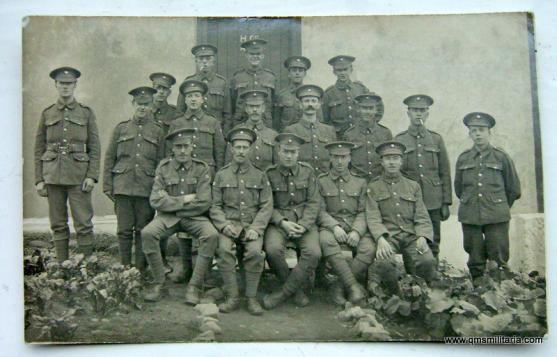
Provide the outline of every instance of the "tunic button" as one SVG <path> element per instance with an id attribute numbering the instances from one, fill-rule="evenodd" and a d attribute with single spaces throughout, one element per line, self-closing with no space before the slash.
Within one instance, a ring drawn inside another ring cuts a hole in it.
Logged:
<path id="1" fill-rule="evenodd" d="M 351 109 L 353 108 L 350 106 L 348 106 L 349 111 Z"/>
<path id="2" fill-rule="evenodd" d="M 245 202 L 240 202 L 242 206 L 243 204 L 244 206 Z"/>
<path id="3" fill-rule="evenodd" d="M 140 137 L 143 135 L 140 133 L 137 135 Z"/>
<path id="4" fill-rule="evenodd" d="M 418 165 L 420 168 L 424 166 L 421 164 Z"/>
<path id="5" fill-rule="evenodd" d="M 198 155 L 194 154 L 191 156 L 195 157 Z"/>
<path id="6" fill-rule="evenodd" d="M 63 142 L 67 142 L 67 140 L 65 139 L 63 139 Z"/>
<path id="7" fill-rule="evenodd" d="M 240 194 L 244 194 L 244 192 L 242 191 L 240 191 Z"/>
<path id="8" fill-rule="evenodd" d="M 291 196 L 294 196 L 294 193 L 290 193 Z"/>
<path id="9" fill-rule="evenodd" d="M 244 182 L 242 178 L 240 181 L 240 183 L 243 183 Z"/>
<path id="10" fill-rule="evenodd" d="M 182 196 L 184 193 L 184 191 L 181 191 Z"/>
<path id="11" fill-rule="evenodd" d="M 479 193 L 478 196 L 481 197 L 483 196 L 482 193 Z"/>
<path id="12" fill-rule="evenodd" d="M 258 82 L 256 81 L 254 81 L 254 84 L 258 84 Z"/>
<path id="13" fill-rule="evenodd" d="M 352 115 L 347 116 L 350 118 L 352 118 Z"/>
<path id="14" fill-rule="evenodd" d="M 181 181 L 182 182 L 186 181 L 182 178 Z"/>
<path id="15" fill-rule="evenodd" d="M 423 145 L 419 144 L 416 146 L 420 147 Z"/>
<path id="16" fill-rule="evenodd" d="M 423 155 L 419 154 L 418 153 L 418 157 L 421 157 Z"/>
<path id="17" fill-rule="evenodd" d="M 346 200 L 341 200 L 342 203 L 346 202 L 344 201 Z"/>
<path id="18" fill-rule="evenodd" d="M 258 160 L 261 158 L 259 157 L 254 158 L 257 160 Z"/>
<path id="19" fill-rule="evenodd" d="M 316 136 L 317 135 L 313 135 L 314 139 Z"/>
<path id="20" fill-rule="evenodd" d="M 478 186 L 482 186 L 482 183 L 480 182 L 479 181 Z"/>
<path id="21" fill-rule="evenodd" d="M 403 226 L 399 226 L 400 229 L 403 229 Z"/>
<path id="22" fill-rule="evenodd" d="M 137 147 L 140 147 L 140 144 L 137 144 Z"/>
<path id="23" fill-rule="evenodd" d="M 341 189 L 340 191 L 341 193 L 345 191 Z"/>
<path id="24" fill-rule="evenodd" d="M 395 192 L 393 192 L 393 195 L 397 195 L 397 193 Z"/>
<path id="25" fill-rule="evenodd" d="M 482 177 L 482 173 L 478 173 L 478 176 L 481 177 Z"/>
<path id="26" fill-rule="evenodd" d="M 369 165 L 373 164 L 371 163 L 373 162 L 368 162 Z"/>
<path id="27" fill-rule="evenodd" d="M 259 149 L 259 147 L 257 146 L 255 146 L 255 149 Z"/>
<path id="28" fill-rule="evenodd" d="M 315 155 L 314 159 L 318 159 L 317 155 L 316 157 Z"/>
<path id="29" fill-rule="evenodd" d="M 137 152 L 136 157 L 139 157 L 141 155 L 138 153 Z"/>
<path id="30" fill-rule="evenodd" d="M 371 154 L 371 151 L 366 152 L 369 154 Z"/>
<path id="31" fill-rule="evenodd" d="M 397 214 L 397 217 L 401 217 L 401 215 L 399 214 Z"/>
<path id="32" fill-rule="evenodd" d="M 424 175 L 422 174 L 420 174 L 420 177 L 424 177 Z"/>
<path id="33" fill-rule="evenodd" d="M 69 108 L 64 108 L 65 111 L 69 110 L 67 109 Z"/>
<path id="34" fill-rule="evenodd" d="M 194 149 L 196 146 L 196 144 L 193 144 Z"/>
<path id="35" fill-rule="evenodd" d="M 139 164 L 135 164 L 135 167 L 139 167 Z"/>
<path id="36" fill-rule="evenodd" d="M 67 128 L 63 128 L 63 131 L 67 131 Z"/>
<path id="37" fill-rule="evenodd" d="M 371 142 L 369 141 L 367 141 L 367 144 L 371 144 Z"/>
<path id="38" fill-rule="evenodd" d="M 420 136 L 419 134 L 417 137 L 418 139 L 422 137 Z"/>
<path id="39" fill-rule="evenodd" d="M 192 136 L 193 139 L 197 139 L 196 138 L 195 134 L 194 136 Z"/>
<path id="40" fill-rule="evenodd" d="M 401 204 L 397 202 L 395 205 L 398 206 Z"/>
<path id="41" fill-rule="evenodd" d="M 290 185 L 293 185 L 295 183 L 291 182 L 290 181 Z"/>

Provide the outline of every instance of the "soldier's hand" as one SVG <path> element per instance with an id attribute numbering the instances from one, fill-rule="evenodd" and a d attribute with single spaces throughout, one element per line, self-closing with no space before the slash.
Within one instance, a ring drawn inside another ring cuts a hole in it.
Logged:
<path id="1" fill-rule="evenodd" d="M 226 225 L 223 230 L 223 234 L 224 234 L 229 237 L 233 238 L 237 238 L 237 233 L 233 226 L 234 225 Z"/>
<path id="2" fill-rule="evenodd" d="M 289 221 L 283 220 L 281 223 L 281 228 L 285 230 L 288 236 L 289 237 L 293 237 L 295 238 L 301 236 L 301 233 L 297 227 L 300 226 L 297 224 Z"/>
<path id="3" fill-rule="evenodd" d="M 443 204 L 441 207 L 441 219 L 442 221 L 446 221 L 450 216 L 450 212 L 449 207 L 447 204 Z"/>
<path id="4" fill-rule="evenodd" d="M 104 191 L 104 193 L 110 200 L 114 202 L 115 200 L 114 196 L 111 191 Z"/>
<path id="5" fill-rule="evenodd" d="M 380 237 L 378 241 L 376 255 L 377 259 L 386 259 L 393 255 L 394 253 L 393 249 L 389 242 L 383 237 Z"/>
<path id="6" fill-rule="evenodd" d="M 348 234 L 346 242 L 349 246 L 353 248 L 357 246 L 359 242 L 360 238 L 360 236 L 358 232 L 356 231 L 352 231 Z"/>
<path id="7" fill-rule="evenodd" d="M 48 195 L 48 194 L 45 183 L 44 182 L 40 182 L 36 184 L 36 189 L 39 196 L 43 197 L 47 197 Z"/>
<path id="8" fill-rule="evenodd" d="M 91 178 L 85 178 L 82 185 L 82 191 L 87 192 L 91 192 L 93 189 L 95 185 L 95 181 Z"/>
<path id="9" fill-rule="evenodd" d="M 427 238 L 423 237 L 419 237 L 416 242 L 416 248 L 417 252 L 421 255 L 425 254 L 429 249 L 430 251 L 429 245 L 427 242 Z"/>
<path id="10" fill-rule="evenodd" d="M 334 236 L 338 243 L 346 243 L 348 238 L 348 236 L 344 229 L 338 225 L 333 228 L 333 230 Z"/>
<path id="11" fill-rule="evenodd" d="M 184 203 L 186 204 L 191 202 L 195 200 L 196 196 L 196 194 L 188 194 L 184 196 Z"/>
<path id="12" fill-rule="evenodd" d="M 245 240 L 248 241 L 253 241 L 258 239 L 259 238 L 259 234 L 254 230 L 253 229 L 249 229 L 245 234 Z"/>

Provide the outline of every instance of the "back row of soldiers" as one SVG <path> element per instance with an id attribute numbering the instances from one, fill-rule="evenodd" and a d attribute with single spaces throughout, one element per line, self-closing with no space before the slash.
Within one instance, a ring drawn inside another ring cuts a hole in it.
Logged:
<path id="1" fill-rule="evenodd" d="M 131 266 L 132 246 L 135 239 L 135 265 L 144 272 L 148 262 L 156 282 L 145 298 L 156 301 L 165 295 L 164 241 L 175 232 L 185 232 L 199 239 L 198 257 L 186 291 L 186 303 L 199 303 L 202 282 L 216 252 L 227 298 L 219 308 L 226 313 L 239 307 L 235 273 L 236 247 L 243 246 L 248 310 L 257 315 L 263 312 L 255 296 L 265 258 L 284 286 L 264 298 L 264 306 L 271 309 L 292 295 L 299 306 L 309 303 L 303 289 L 323 254 L 343 285 L 334 288 L 336 302 L 343 302 L 345 290 L 350 300 L 357 303 L 366 295 L 361 285 L 374 258 L 385 258 L 396 252 L 402 253 L 408 271 L 431 279 L 440 244 L 440 221 L 448 219 L 452 193 L 448 155 L 442 137 L 424 126 L 433 100 L 425 94 L 406 97 L 410 127 L 393 139 L 390 130 L 378 123 L 384 113 L 381 97 L 369 91 L 363 84 L 349 80 L 354 57 L 337 56 L 329 60 L 339 81 L 324 92 L 319 86 L 302 84 L 303 77 L 312 62 L 298 55 L 284 61 L 292 84 L 277 95 L 275 75 L 262 67 L 264 40 L 250 40 L 241 45 L 246 50 L 247 68 L 234 73 L 229 97 L 226 80 L 214 72 L 216 47 L 202 44 L 193 48 L 198 72 L 181 83 L 178 109 L 166 102 L 176 79 L 167 73 L 152 73 L 153 87 L 140 87 L 129 91 L 135 111 L 133 118 L 117 124 L 104 159 L 103 192 L 115 202 L 121 262 Z M 93 251 L 91 191 L 98 179 L 100 146 L 93 110 L 76 102 L 73 95 L 80 72 L 67 66 L 51 71 L 60 99 L 42 113 L 35 148 L 36 185 L 40 196 L 48 196 L 50 221 L 58 260 L 68 259 L 67 200 L 72 211 L 80 250 L 87 255 Z M 473 277 L 482 276 L 487 258 L 505 268 L 508 257 L 508 235 L 509 209 L 520 194 L 520 184 L 511 159 L 502 150 L 489 145 L 490 130 L 496 121 L 486 113 L 471 113 L 463 118 L 475 146 L 458 157 L 454 190 L 460 199 L 459 218 L 463 225 L 464 247 L 470 256 L 468 264 Z M 290 272 L 284 257 L 287 241 L 293 242 L 301 254 L 297 266 Z M 340 245 L 349 245 L 356 256 L 349 267 L 342 257 Z M 181 253 L 186 255 L 185 239 L 179 239 Z"/>

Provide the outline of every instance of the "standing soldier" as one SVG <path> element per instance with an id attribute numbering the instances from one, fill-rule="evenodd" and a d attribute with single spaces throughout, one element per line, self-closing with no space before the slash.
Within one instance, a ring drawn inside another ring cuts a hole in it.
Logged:
<path id="1" fill-rule="evenodd" d="M 217 245 L 218 233 L 206 215 L 211 203 L 211 175 L 209 166 L 201 160 L 192 159 L 194 129 L 188 128 L 179 128 L 170 132 L 167 139 L 172 143 L 172 156 L 162 160 L 157 168 L 155 180 L 150 197 L 150 204 L 159 212 L 154 220 L 141 231 L 145 241 L 145 253 L 154 276 L 155 283 L 150 291 L 145 294 L 144 299 L 151 302 L 159 301 L 167 292 L 164 287 L 165 277 L 163 263 L 159 245 L 160 236 L 168 236 L 183 230 L 199 239 L 199 246 L 198 255 L 191 279 L 186 289 L 185 300 L 186 304 L 195 305 L 199 303 L 204 274 L 210 269 Z M 185 244 L 185 239 L 179 239 L 179 244 Z"/>
<path id="2" fill-rule="evenodd" d="M 216 118 L 221 125 L 221 129 L 226 132 L 230 129 L 231 107 L 230 95 L 228 82 L 226 78 L 216 73 L 216 63 L 217 47 L 207 44 L 200 44 L 192 48 L 191 53 L 195 56 L 196 70 L 196 74 L 186 77 L 184 81 L 191 80 L 197 80 L 207 84 L 208 90 L 204 99 L 203 110 L 208 114 Z M 180 93 L 178 96 L 177 107 L 181 112 L 186 112 L 187 107 L 184 96 Z"/>
<path id="3" fill-rule="evenodd" d="M 266 126 L 263 121 L 264 114 L 266 110 L 265 101 L 267 93 L 261 90 L 251 90 L 243 93 L 242 98 L 245 104 L 245 108 L 248 118 L 246 122 L 237 125 L 235 128 L 248 128 L 252 130 L 256 133 L 257 138 L 254 144 L 254 148 L 249 153 L 249 159 L 254 166 L 260 170 L 264 171 L 276 161 L 276 153 L 274 145 L 274 140 L 277 134 L 276 131 Z M 225 162 L 229 163 L 232 159 L 231 144 L 229 143 L 227 149 Z"/>
<path id="4" fill-rule="evenodd" d="M 228 133 L 227 138 L 231 145 L 233 161 L 217 172 L 213 185 L 213 202 L 210 211 L 210 216 L 219 231 L 218 251 L 217 264 L 222 275 L 226 297 L 225 302 L 219 305 L 219 311 L 226 313 L 236 310 L 239 306 L 239 294 L 236 276 L 236 245 L 242 245 L 244 250 L 243 261 L 245 272 L 247 308 L 252 315 L 261 315 L 263 311 L 256 297 L 259 282 L 264 266 L 265 254 L 262 250 L 263 244 L 263 234 L 273 211 L 273 201 L 270 187 L 266 174 L 253 166 L 248 158 L 256 138 L 255 132 L 246 128 L 235 128 Z"/>
<path id="5" fill-rule="evenodd" d="M 351 152 L 356 145 L 349 142 L 334 142 L 326 145 L 331 157 L 331 169 L 329 173 L 321 174 L 318 178 L 318 185 L 323 205 L 319 214 L 318 224 L 320 228 L 319 236 L 320 244 L 323 255 L 339 279 L 341 284 L 335 284 L 332 294 L 334 302 L 340 305 L 345 304 L 344 290 L 348 291 L 349 300 L 353 303 L 359 303 L 365 296 L 365 290 L 358 282 L 365 283 L 367 270 L 375 256 L 375 246 L 368 232 L 365 217 L 365 203 L 367 184 L 365 179 L 353 174 L 350 170 Z M 342 254 L 340 244 L 349 245 L 355 256 L 349 266 Z"/>
<path id="6" fill-rule="evenodd" d="M 265 250 L 269 265 L 283 284 L 281 289 L 264 297 L 263 303 L 266 309 L 272 309 L 294 294 L 295 304 L 301 307 L 310 303 L 303 290 L 309 281 L 309 277 L 315 270 L 321 256 L 321 251 L 319 245 L 319 237 L 316 222 L 320 206 L 320 198 L 315 175 L 312 167 L 303 162 L 298 162 L 298 156 L 301 146 L 305 142 L 303 138 L 291 133 L 281 133 L 276 138 L 278 149 L 279 164 L 269 167 L 267 173 L 273 193 L 274 208 L 270 224 L 265 233 Z M 300 251 L 300 257 L 297 266 L 290 272 L 285 257 L 287 239 L 293 242 Z"/>
<path id="7" fill-rule="evenodd" d="M 262 39 L 254 39 L 243 42 L 241 46 L 245 51 L 248 66 L 234 73 L 233 77 L 230 84 L 233 113 L 231 128 L 245 120 L 245 114 L 244 103 L 240 96 L 245 90 L 261 87 L 267 92 L 266 103 L 268 110 L 265 114 L 264 122 L 267 127 L 272 128 L 273 126 L 272 112 L 274 98 L 277 85 L 276 75 L 270 70 L 262 67 L 262 62 L 265 57 L 264 52 L 266 41 Z"/>
<path id="8" fill-rule="evenodd" d="M 379 109 L 382 105 L 382 101 L 381 97 L 373 93 L 359 95 L 355 99 L 357 107 L 358 118 L 355 125 L 346 130 L 343 138 L 347 141 L 357 144 L 356 148 L 352 150 L 351 158 L 351 165 L 361 174 L 369 179 L 380 175 L 382 171 L 381 160 L 375 150 L 378 145 L 393 138 L 391 131 L 386 127 L 378 123 L 382 117 L 379 113 Z"/>
<path id="9" fill-rule="evenodd" d="M 303 138 L 306 142 L 301 146 L 299 160 L 307 163 L 314 169 L 316 173 L 324 173 L 329 171 L 329 151 L 325 149 L 325 145 L 336 140 L 336 136 L 334 128 L 317 121 L 317 113 L 321 106 L 321 99 L 323 95 L 323 90 L 319 87 L 315 85 L 303 85 L 297 88 L 296 94 L 302 105 L 303 114 L 300 120 L 296 123 L 288 127 L 283 131 L 286 133 L 292 133 Z"/>
<path id="10" fill-rule="evenodd" d="M 407 114 L 410 120 L 409 129 L 398 134 L 395 139 L 406 146 L 403 162 L 402 171 L 420 184 L 422 190 L 424 202 L 427 208 L 434 230 L 434 239 L 429 241 L 434 257 L 438 259 L 441 236 L 441 221 L 447 220 L 450 215 L 449 206 L 452 202 L 452 187 L 448 155 L 441 135 L 424 127 L 429 114 L 429 108 L 433 103 L 433 99 L 426 95 L 413 95 L 408 97 L 403 101 L 408 107 Z"/>
<path id="11" fill-rule="evenodd" d="M 221 127 L 217 119 L 201 109 L 204 102 L 204 97 L 207 92 L 208 88 L 206 84 L 200 81 L 194 80 L 185 80 L 180 87 L 180 93 L 184 96 L 187 107 L 185 115 L 173 121 L 170 128 L 171 132 L 178 128 L 191 128 L 197 131 L 192 137 L 194 139 L 192 158 L 203 161 L 211 167 L 212 175 L 223 166 L 224 159 L 225 143 Z"/>
<path id="12" fill-rule="evenodd" d="M 405 150 L 404 145 L 396 141 L 388 141 L 379 145 L 377 149 L 384 171 L 382 175 L 372 180 L 368 185 L 366 204 L 366 218 L 368 227 L 376 244 L 376 259 L 386 259 L 397 253 L 402 255 L 407 274 L 417 275 L 429 282 L 434 277 L 436 262 L 426 240 L 433 240 L 433 228 L 423 200 L 420 185 L 416 182 L 401 175 L 402 157 Z M 370 280 L 382 279 L 381 277 L 371 276 Z"/>
<path id="13" fill-rule="evenodd" d="M 70 233 L 68 225 L 67 202 L 69 202 L 77 237 L 79 251 L 86 255 L 92 254 L 94 237 L 92 220 L 93 212 L 91 193 L 99 176 L 100 146 L 95 116 L 92 109 L 77 102 L 74 96 L 77 80 L 82 73 L 72 67 L 60 67 L 49 73 L 54 82 L 59 96 L 57 102 L 45 109 L 42 113 L 36 136 L 35 147 L 35 178 L 36 190 L 41 197 L 48 197 L 49 217 L 58 262 L 66 261 L 70 255 L 68 249 Z"/>
<path id="14" fill-rule="evenodd" d="M 163 147 L 164 137 L 163 128 L 152 118 L 153 95 L 158 91 L 149 87 L 139 87 L 128 92 L 133 98 L 132 102 L 135 112 L 132 119 L 119 123 L 114 130 L 113 134 L 105 155 L 103 182 L 103 191 L 115 204 L 115 209 L 117 220 L 117 232 L 121 262 L 125 266 L 131 265 L 132 247 L 135 239 L 135 264 L 137 269 L 144 273 L 146 268 L 146 263 L 142 247 L 141 231 L 153 218 L 154 212 L 149 203 L 149 198 L 154 179 L 156 166 L 164 154 Z"/>
<path id="15" fill-rule="evenodd" d="M 311 61 L 307 58 L 303 56 L 291 56 L 284 61 L 284 65 L 288 72 L 289 83 L 287 87 L 281 90 L 277 95 L 274 109 L 275 111 L 273 118 L 275 122 L 274 125 L 274 129 L 281 133 L 286 127 L 298 122 L 303 114 L 302 105 L 296 95 L 296 89 L 302 84 L 307 72 L 311 66 Z M 317 114 L 320 121 L 323 118 L 320 109 Z"/>
<path id="16" fill-rule="evenodd" d="M 506 152 L 490 144 L 490 129 L 494 127 L 496 122 L 492 116 L 486 113 L 474 112 L 466 115 L 463 120 L 469 131 L 469 135 L 474 143 L 473 147 L 463 152 L 459 157 L 456 164 L 455 185 L 455 192 L 460 201 L 458 216 L 463 228 L 464 249 L 469 254 L 468 267 L 473 279 L 483 275 L 487 259 L 496 262 L 500 268 L 506 269 L 509 256 L 509 222 L 511 218 L 510 209 L 515 201 L 521 197 L 521 191 L 520 182 L 512 160 Z"/>
<path id="17" fill-rule="evenodd" d="M 176 79 L 171 75 L 166 73 L 158 72 L 150 75 L 150 78 L 153 84 L 153 88 L 157 91 L 154 96 L 153 107 L 153 112 L 154 120 L 162 127 L 164 136 L 167 136 L 171 124 L 175 119 L 183 115 L 182 111 L 177 110 L 175 106 L 168 104 L 167 99 L 171 92 L 171 87 L 176 83 Z M 161 252 L 166 271 L 169 273 L 173 270 L 167 261 L 166 254 L 169 237 L 161 237 L 160 244 Z M 169 151 L 165 149 L 165 152 Z"/>
<path id="18" fill-rule="evenodd" d="M 333 68 L 333 72 L 338 79 L 335 84 L 326 89 L 323 99 L 323 123 L 334 126 L 338 138 L 342 138 L 345 132 L 353 123 L 356 117 L 356 105 L 354 99 L 359 95 L 369 92 L 368 88 L 359 81 L 351 81 L 350 76 L 353 70 L 352 64 L 356 57 L 341 55 L 331 58 L 328 62 Z M 378 108 L 378 112 L 382 117 L 384 109 L 381 104 Z"/>

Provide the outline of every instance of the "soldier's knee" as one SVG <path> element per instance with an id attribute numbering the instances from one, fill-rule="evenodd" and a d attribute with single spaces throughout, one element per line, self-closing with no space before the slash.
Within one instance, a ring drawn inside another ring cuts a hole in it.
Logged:
<path id="1" fill-rule="evenodd" d="M 248 248 L 245 253 L 244 257 L 244 261 L 247 262 L 252 262 L 254 263 L 263 262 L 265 258 L 265 252 L 259 249 L 250 249 Z"/>
<path id="2" fill-rule="evenodd" d="M 430 250 L 419 259 L 417 260 L 415 269 L 416 275 L 421 277 L 425 279 L 426 281 L 430 281 L 434 276 L 437 264 L 437 263 L 431 251 Z"/>
<path id="3" fill-rule="evenodd" d="M 155 253 L 160 249 L 159 237 L 156 231 L 152 225 L 147 225 L 141 232 L 142 242 L 144 254 L 148 254 Z"/>

